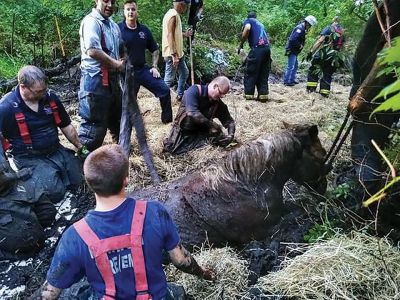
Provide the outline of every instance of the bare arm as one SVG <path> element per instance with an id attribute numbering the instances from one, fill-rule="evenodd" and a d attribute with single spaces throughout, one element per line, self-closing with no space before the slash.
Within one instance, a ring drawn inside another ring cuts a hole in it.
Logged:
<path id="1" fill-rule="evenodd" d="M 46 281 L 45 282 L 37 291 L 36 289 L 35 293 L 28 299 L 33 300 L 49 300 L 58 299 L 60 294 L 62 290 L 53 286 Z"/>
<path id="2" fill-rule="evenodd" d="M 150 70 L 154 78 L 160 78 L 160 74 L 157 67 L 159 58 L 159 50 L 155 50 L 152 54 L 152 68 Z"/>
<path id="3" fill-rule="evenodd" d="M 251 26 L 250 24 L 246 24 L 243 29 L 241 36 L 241 39 L 240 48 L 242 48 L 244 43 L 248 38 L 249 34 L 250 34 Z"/>
<path id="4" fill-rule="evenodd" d="M 82 148 L 82 144 L 81 144 L 77 133 L 75 128 L 74 128 L 72 124 L 69 124 L 68 126 L 61 128 L 61 130 L 64 135 L 68 140 L 71 143 L 78 149 Z"/>
<path id="5" fill-rule="evenodd" d="M 168 30 L 167 37 L 168 44 L 170 48 L 172 53 L 170 54 L 176 53 L 177 50 L 176 49 L 175 33 L 176 23 L 176 16 L 172 17 L 171 18 L 168 22 L 167 27 Z"/>
<path id="6" fill-rule="evenodd" d="M 324 42 L 325 36 L 321 35 L 323 36 L 320 36 L 318 40 L 316 42 L 311 49 L 311 52 L 314 53 L 318 50 L 322 43 Z"/>
<path id="7" fill-rule="evenodd" d="M 169 252 L 169 256 L 174 266 L 180 270 L 186 273 L 192 274 L 207 280 L 215 280 L 215 275 L 214 271 L 200 267 L 196 261 L 189 252 L 189 251 L 184 248 L 180 243 L 179 245 Z"/>
<path id="8" fill-rule="evenodd" d="M 103 50 L 91 48 L 86 52 L 89 56 L 103 64 L 104 64 L 110 68 L 113 68 L 122 71 L 124 70 L 124 61 L 122 60 L 118 60 L 114 59 L 105 53 Z"/>

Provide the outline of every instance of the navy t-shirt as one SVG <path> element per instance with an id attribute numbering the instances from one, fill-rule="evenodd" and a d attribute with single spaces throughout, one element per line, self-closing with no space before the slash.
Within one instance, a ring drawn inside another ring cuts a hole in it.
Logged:
<path id="1" fill-rule="evenodd" d="M 243 26 L 250 24 L 251 26 L 250 34 L 249 35 L 248 40 L 250 48 L 255 48 L 256 46 L 260 46 L 264 45 L 268 46 L 269 42 L 267 34 L 263 24 L 260 22 L 255 18 L 248 18 L 243 22 Z"/>
<path id="2" fill-rule="evenodd" d="M 288 50 L 296 54 L 300 53 L 302 48 L 303 48 L 305 41 L 305 27 L 304 22 L 300 22 L 293 30 L 289 38 L 286 46 L 286 50 Z"/>
<path id="3" fill-rule="evenodd" d="M 162 204 L 157 201 L 148 201 L 143 231 L 143 247 L 149 291 L 154 300 L 161 299 L 166 295 L 166 278 L 162 266 L 162 254 L 163 250 L 169 251 L 175 248 L 179 242 L 179 237 L 175 224 Z M 47 279 L 50 284 L 61 289 L 68 288 L 85 276 L 95 292 L 96 297 L 101 298 L 104 294 L 105 284 L 86 245 L 72 225 L 63 235 L 57 248 L 47 275 Z M 89 211 L 85 218 L 87 223 L 100 239 L 122 235 L 130 233 L 135 202 L 132 198 L 128 198 L 118 207 L 109 212 Z M 117 294 L 115 299 L 135 299 L 135 282 L 131 252 L 129 248 L 108 252 L 108 255 L 115 281 Z"/>
<path id="4" fill-rule="evenodd" d="M 158 49 L 158 45 L 155 41 L 150 30 L 146 26 L 141 24 L 137 21 L 137 28 L 133 29 L 128 28 L 125 21 L 118 24 L 121 31 L 122 39 L 126 45 L 130 61 L 134 67 L 139 68 L 143 67 L 146 63 L 145 56 L 145 50 L 148 49 L 152 53 Z"/>
<path id="5" fill-rule="evenodd" d="M 49 99 L 52 99 L 56 102 L 61 122 L 58 127 L 63 128 L 69 125 L 71 122 L 70 118 L 58 97 L 52 92 L 46 93 L 46 97 L 39 101 L 38 113 L 34 111 L 25 104 L 20 95 L 19 86 L 17 86 L 15 90 L 5 95 L 0 101 L 0 131 L 3 135 L 12 145 L 12 153 L 17 154 L 26 153 L 26 146 L 22 140 L 15 116 L 16 111 L 24 114 L 26 123 L 31 137 L 33 150 L 40 151 L 48 151 L 50 148 L 55 147 L 59 144 L 58 131 L 51 108 L 49 104 Z M 14 106 L 18 106 L 17 110 Z"/>

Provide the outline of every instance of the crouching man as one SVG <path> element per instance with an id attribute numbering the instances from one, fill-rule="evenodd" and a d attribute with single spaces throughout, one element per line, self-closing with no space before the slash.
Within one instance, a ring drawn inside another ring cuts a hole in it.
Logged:
<path id="1" fill-rule="evenodd" d="M 229 112 L 227 105 L 221 99 L 230 91 L 230 82 L 228 78 L 224 76 L 219 76 L 213 80 L 207 85 L 194 85 L 185 92 L 171 131 L 169 136 L 164 142 L 164 151 L 176 154 L 180 154 L 202 146 L 209 142 L 216 145 L 225 147 L 233 141 L 235 130 L 235 123 Z M 216 117 L 227 130 L 227 135 L 224 134 L 221 126 L 212 120 Z"/>
<path id="2" fill-rule="evenodd" d="M 86 277 L 91 286 L 95 299 L 167 299 L 168 289 L 165 274 L 162 268 L 162 258 L 163 250 L 168 252 L 173 264 L 182 271 L 210 280 L 215 279 L 214 271 L 200 267 L 188 251 L 182 246 L 174 223 L 165 209 L 159 202 L 127 198 L 125 188 L 128 184 L 128 159 L 119 145 L 106 145 L 95 150 L 87 158 L 84 164 L 84 174 L 86 181 L 95 194 L 96 202 L 95 209 L 91 211 L 82 219 L 69 228 L 61 238 L 48 273 L 46 282 L 31 298 L 36 299 L 57 299 L 62 289 L 66 288 Z"/>

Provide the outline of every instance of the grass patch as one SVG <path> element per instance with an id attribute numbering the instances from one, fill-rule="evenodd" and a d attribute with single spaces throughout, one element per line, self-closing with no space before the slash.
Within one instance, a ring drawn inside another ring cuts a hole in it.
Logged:
<path id="1" fill-rule="evenodd" d="M 18 71 L 24 64 L 21 60 L 17 59 L 15 59 L 5 54 L 0 54 L 0 78 L 10 79 L 15 77 Z"/>

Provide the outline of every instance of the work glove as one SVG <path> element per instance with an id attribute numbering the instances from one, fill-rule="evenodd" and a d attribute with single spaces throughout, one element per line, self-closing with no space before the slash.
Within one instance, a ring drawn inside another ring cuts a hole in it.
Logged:
<path id="1" fill-rule="evenodd" d="M 77 154 L 78 158 L 82 161 L 84 161 L 86 159 L 90 152 L 84 144 L 83 146 L 78 149 Z"/>
<path id="2" fill-rule="evenodd" d="M 226 147 L 227 146 L 233 141 L 234 136 L 232 135 L 228 135 L 218 140 L 218 145 L 222 147 Z"/>
<path id="3" fill-rule="evenodd" d="M 240 46 L 237 50 L 237 54 L 239 55 L 243 50 L 242 46 L 241 48 Z"/>
<path id="4" fill-rule="evenodd" d="M 308 53 L 306 57 L 306 61 L 311 61 L 313 57 L 313 53 L 311 51 L 309 52 Z"/>
<path id="5" fill-rule="evenodd" d="M 195 16 L 194 20 L 196 23 L 202 21 L 202 20 L 204 17 L 204 15 L 200 14 L 199 14 Z"/>

